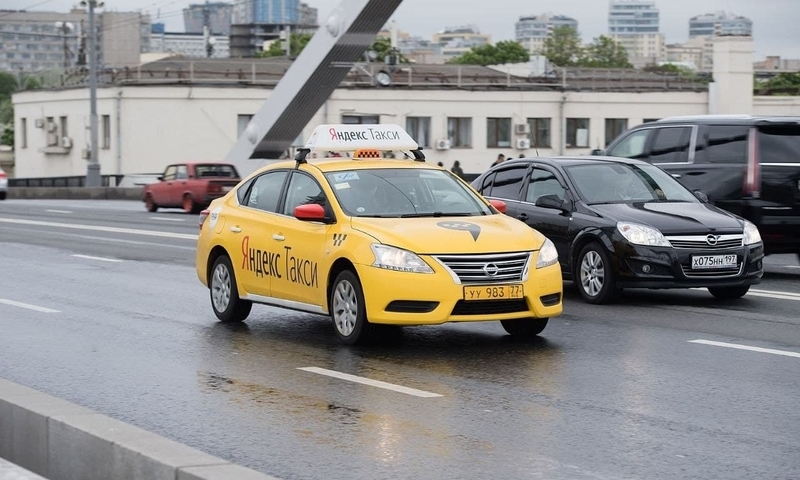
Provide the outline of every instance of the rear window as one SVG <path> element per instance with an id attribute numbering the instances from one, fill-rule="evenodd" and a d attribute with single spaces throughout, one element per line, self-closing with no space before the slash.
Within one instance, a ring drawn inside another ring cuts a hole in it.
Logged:
<path id="1" fill-rule="evenodd" d="M 747 160 L 747 143 L 749 128 L 748 126 L 709 126 L 704 128 L 702 141 L 698 142 L 697 161 L 705 163 L 738 164 L 746 164 Z"/>
<path id="2" fill-rule="evenodd" d="M 238 178 L 238 174 L 236 170 L 232 165 L 222 164 L 200 164 L 195 166 L 195 173 L 198 178 L 211 177 Z"/>
<path id="3" fill-rule="evenodd" d="M 760 127 L 758 131 L 759 158 L 761 163 L 800 163 L 800 126 L 793 126 L 785 127 Z"/>

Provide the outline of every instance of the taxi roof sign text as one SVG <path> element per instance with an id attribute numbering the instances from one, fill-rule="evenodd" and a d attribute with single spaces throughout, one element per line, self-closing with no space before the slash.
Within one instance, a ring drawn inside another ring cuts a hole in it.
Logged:
<path id="1" fill-rule="evenodd" d="M 415 150 L 420 149 L 418 145 L 405 130 L 398 125 L 392 124 L 357 125 L 319 125 L 314 131 L 306 144 L 305 149 L 338 152 L 344 152 L 370 148 L 386 151 L 394 151 Z"/>

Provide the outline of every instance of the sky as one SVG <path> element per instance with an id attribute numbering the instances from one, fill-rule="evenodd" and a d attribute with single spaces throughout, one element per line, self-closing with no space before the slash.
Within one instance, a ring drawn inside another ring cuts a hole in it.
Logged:
<path id="1" fill-rule="evenodd" d="M 523 15 L 549 13 L 566 15 L 577 19 L 582 39 L 586 42 L 608 31 L 608 0 L 404 0 L 396 10 L 392 18 L 396 21 L 399 30 L 430 39 L 431 35 L 449 26 L 476 25 L 482 33 L 491 34 L 493 42 L 514 39 L 514 23 Z M 693 16 L 722 10 L 750 18 L 753 22 L 756 61 L 768 55 L 779 55 L 783 58 L 800 59 L 800 28 L 796 27 L 800 19 L 800 0 L 656 0 L 660 13 L 660 30 L 665 34 L 667 43 L 682 43 L 688 38 L 688 21 Z M 153 22 L 164 21 L 167 31 L 184 31 L 181 9 L 193 3 L 204 3 L 203 0 L 105 0 L 105 8 L 118 11 L 143 11 L 151 14 Z M 22 9 L 52 11 L 68 11 L 78 0 L 0 0 L 0 9 Z M 342 0 L 302 0 L 318 10 L 320 25 Z"/>

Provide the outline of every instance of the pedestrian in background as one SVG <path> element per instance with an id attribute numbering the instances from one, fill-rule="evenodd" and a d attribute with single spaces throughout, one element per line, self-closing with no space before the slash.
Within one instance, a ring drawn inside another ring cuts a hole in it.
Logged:
<path id="1" fill-rule="evenodd" d="M 496 160 L 492 165 L 493 166 L 497 165 L 501 163 L 505 160 L 505 156 L 502 154 L 498 154 L 498 156 Z"/>
<path id="2" fill-rule="evenodd" d="M 458 160 L 455 160 L 453 166 L 450 171 L 459 177 L 463 178 L 463 171 Z"/>

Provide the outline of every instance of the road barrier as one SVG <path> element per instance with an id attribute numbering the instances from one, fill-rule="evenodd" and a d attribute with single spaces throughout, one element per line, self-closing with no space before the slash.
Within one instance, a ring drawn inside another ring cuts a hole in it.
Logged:
<path id="1" fill-rule="evenodd" d="M 7 198 L 12 199 L 61 199 L 102 200 L 142 200 L 142 187 L 129 188 L 117 187 L 9 187 Z"/>
<path id="2" fill-rule="evenodd" d="M 97 413 L 85 408 L 0 378 L 0 457 L 50 480 L 233 480 L 277 480 L 276 478 L 229 462 L 139 428 Z"/>

